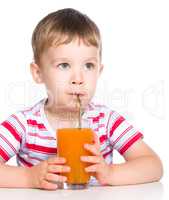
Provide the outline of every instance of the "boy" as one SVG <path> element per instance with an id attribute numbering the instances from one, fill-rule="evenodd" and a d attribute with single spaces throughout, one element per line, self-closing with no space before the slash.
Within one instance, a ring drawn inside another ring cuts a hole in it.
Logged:
<path id="1" fill-rule="evenodd" d="M 71 169 L 66 164 L 66 159 L 56 156 L 56 135 L 57 125 L 62 120 L 78 120 L 78 112 L 76 104 L 78 95 L 81 101 L 84 119 L 89 119 L 95 134 L 95 143 L 92 145 L 87 144 L 83 147 L 91 152 L 93 156 L 82 156 L 81 161 L 90 163 L 90 166 L 85 169 L 88 172 L 92 172 L 97 180 L 102 185 L 117 185 L 136 184 L 157 181 L 162 177 L 162 164 L 158 156 L 142 140 L 143 135 L 131 125 L 120 115 L 105 106 L 98 106 L 91 102 L 92 97 L 93 97 L 99 76 L 104 68 L 101 62 L 101 39 L 99 31 L 94 22 L 85 15 L 73 9 L 64 9 L 50 14 L 40 21 L 36 27 L 32 37 L 32 44 L 34 56 L 34 62 L 30 65 L 32 76 L 36 83 L 43 83 L 46 87 L 48 97 L 29 109 L 18 112 L 12 115 L 0 125 L 0 187 L 8 187 L 39 188 L 53 190 L 57 188 L 59 182 L 66 182 L 66 177 L 61 173 L 68 173 Z M 112 164 L 112 155 L 115 148 L 124 158 L 126 162 L 121 164 Z M 4 163 L 16 154 L 18 166 L 9 166 Z"/>

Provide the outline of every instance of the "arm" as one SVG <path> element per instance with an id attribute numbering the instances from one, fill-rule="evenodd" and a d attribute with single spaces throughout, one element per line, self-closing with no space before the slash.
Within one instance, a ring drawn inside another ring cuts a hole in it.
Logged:
<path id="1" fill-rule="evenodd" d="M 30 175 L 29 170 L 30 172 L 29 168 L 20 167 L 12 166 L 11 166 L 4 164 L 1 160 L 0 165 L 0 187 L 19 188 L 30 188 L 31 186 Z"/>
<path id="2" fill-rule="evenodd" d="M 159 181 L 161 178 L 163 173 L 163 169 L 162 164 L 158 156 L 154 153 L 152 149 L 141 140 L 139 140 L 129 148 L 127 152 L 123 155 L 126 162 L 121 164 L 116 164 L 111 166 L 111 173 L 110 184 L 113 185 L 118 185 L 135 184 L 151 182 L 155 181 Z"/>
<path id="3" fill-rule="evenodd" d="M 0 165 L 0 187 L 17 188 L 39 188 L 43 189 L 54 190 L 58 187 L 56 183 L 61 182 L 65 182 L 67 177 L 59 175 L 61 173 L 65 173 L 70 171 L 70 168 L 67 166 L 62 164 L 65 164 L 65 160 L 64 158 L 56 157 L 52 157 L 48 159 L 48 160 L 40 162 L 39 164 L 34 166 L 30 168 L 22 167 L 11 166 L 4 164 L 1 160 Z"/>
<path id="4" fill-rule="evenodd" d="M 47 189 L 52 190 L 57 188 L 59 186 L 55 183 L 66 181 L 66 177 L 59 174 L 61 173 L 71 171 L 65 164 L 65 160 L 56 156 L 52 157 L 45 161 L 43 161 L 36 165 L 30 168 L 26 167 L 22 167 L 10 166 L 4 163 L 19 152 L 22 138 L 26 133 L 27 129 L 27 122 L 25 117 L 20 111 L 18 114 L 12 115 L 6 120 L 0 124 L 0 181 L 0 187 L 17 188 L 36 188 Z"/>
<path id="5" fill-rule="evenodd" d="M 150 182 L 157 181 L 161 178 L 163 173 L 162 164 L 160 160 L 156 154 L 141 140 L 141 139 L 136 142 L 127 150 L 123 156 L 126 161 L 125 163 L 117 164 L 107 165 L 102 157 L 99 152 L 99 143 L 95 140 L 96 143 L 93 145 L 85 145 L 85 148 L 94 154 L 94 156 L 82 157 L 82 160 L 86 162 L 92 163 L 93 164 L 85 169 L 87 170 L 85 171 L 94 173 L 100 184 L 107 185 L 124 185 L 144 183 Z"/>

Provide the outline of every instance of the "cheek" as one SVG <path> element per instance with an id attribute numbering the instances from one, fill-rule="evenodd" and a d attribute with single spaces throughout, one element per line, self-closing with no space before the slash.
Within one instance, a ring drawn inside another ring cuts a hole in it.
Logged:
<path id="1" fill-rule="evenodd" d="M 95 77 L 90 77 L 92 78 L 89 77 L 86 83 L 87 85 L 87 89 L 88 89 L 90 94 L 91 94 L 95 91 L 97 82 L 97 78 Z"/>
<path id="2" fill-rule="evenodd" d="M 45 83 L 48 89 L 54 90 L 58 89 L 56 90 L 63 90 L 66 86 L 68 82 L 68 77 L 65 75 L 55 71 L 51 71 L 51 73 L 46 75 L 45 78 Z"/>
<path id="3" fill-rule="evenodd" d="M 87 77 L 87 81 L 89 84 L 89 85 L 91 88 L 96 86 L 97 80 L 97 76 L 96 75 L 92 76 L 93 75 Z"/>

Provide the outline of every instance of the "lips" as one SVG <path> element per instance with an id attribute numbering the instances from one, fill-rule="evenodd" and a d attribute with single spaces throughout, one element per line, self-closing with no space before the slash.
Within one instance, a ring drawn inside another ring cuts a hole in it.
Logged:
<path id="1" fill-rule="evenodd" d="M 86 93 L 81 91 L 72 91 L 67 93 L 70 95 L 77 95 L 82 96 L 86 95 Z"/>
<path id="2" fill-rule="evenodd" d="M 84 96 L 86 94 L 82 93 L 78 93 L 74 92 L 75 93 L 68 93 L 71 95 L 75 95 Z"/>
<path id="3" fill-rule="evenodd" d="M 68 93 L 68 96 L 72 98 L 71 99 L 77 100 L 77 94 L 81 100 L 87 99 L 87 95 L 88 97 L 87 93 L 83 92 L 72 92 Z"/>

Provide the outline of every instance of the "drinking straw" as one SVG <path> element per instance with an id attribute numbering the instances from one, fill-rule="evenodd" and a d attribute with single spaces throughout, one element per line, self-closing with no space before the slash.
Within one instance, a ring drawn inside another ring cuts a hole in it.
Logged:
<path id="1" fill-rule="evenodd" d="M 77 100 L 78 114 L 78 128 L 81 129 L 82 128 L 81 125 L 81 120 L 82 116 L 81 109 L 81 101 L 79 95 L 77 95 Z"/>

